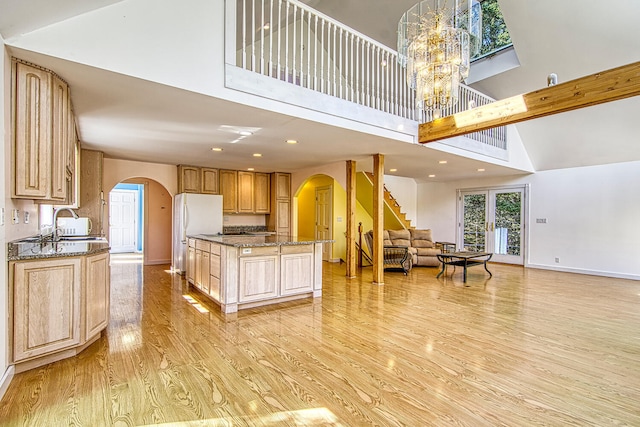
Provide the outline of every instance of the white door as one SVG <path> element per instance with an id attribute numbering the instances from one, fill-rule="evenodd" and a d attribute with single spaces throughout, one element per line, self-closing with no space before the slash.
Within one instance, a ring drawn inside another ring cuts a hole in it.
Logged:
<path id="1" fill-rule="evenodd" d="M 493 253 L 492 261 L 522 265 L 524 261 L 525 187 L 507 188 L 460 192 L 459 201 L 459 229 L 457 245 L 462 250 Z"/>
<path id="2" fill-rule="evenodd" d="M 332 239 L 332 232 L 331 228 L 332 222 L 332 190 L 330 186 L 324 187 L 316 187 L 316 239 Z M 323 260 L 327 261 L 331 259 L 332 243 L 323 243 Z"/>
<path id="3" fill-rule="evenodd" d="M 138 191 L 134 190 L 112 190 L 109 196 L 109 224 L 110 236 L 109 240 L 111 248 L 111 252 L 135 252 L 137 249 L 138 221 L 136 221 L 139 203 L 138 198 Z"/>

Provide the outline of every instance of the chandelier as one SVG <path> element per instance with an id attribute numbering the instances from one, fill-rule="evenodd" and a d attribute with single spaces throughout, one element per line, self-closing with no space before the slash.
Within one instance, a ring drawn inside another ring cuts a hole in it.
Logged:
<path id="1" fill-rule="evenodd" d="M 478 0 L 425 0 L 416 4 L 403 15 L 398 24 L 398 60 L 402 66 L 406 68 L 408 85 L 416 91 L 416 107 L 421 110 L 426 110 L 433 119 L 439 117 L 442 111 L 455 105 L 458 100 L 459 84 L 468 76 L 471 52 L 476 52 L 479 48 L 481 25 L 481 10 Z"/>

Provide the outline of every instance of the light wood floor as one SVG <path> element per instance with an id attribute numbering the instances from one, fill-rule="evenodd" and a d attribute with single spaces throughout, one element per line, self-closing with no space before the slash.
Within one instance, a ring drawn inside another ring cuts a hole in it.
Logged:
<path id="1" fill-rule="evenodd" d="M 224 319 L 212 305 L 206 305 L 211 311 L 202 313 L 183 294 L 205 301 L 194 292 L 189 292 L 183 280 L 165 271 L 166 267 L 113 262 L 111 320 L 106 334 L 79 356 L 16 375 L 0 405 L 0 426 L 109 426 L 172 425 L 183 426 L 443 426 L 640 426 L 640 282 L 493 265 L 491 280 L 480 266 L 469 270 L 468 285 L 463 287 L 461 271 L 436 280 L 437 268 L 415 268 L 406 278 L 400 273 L 385 273 L 386 285 L 372 286 L 370 267 L 358 279 L 346 280 L 344 266 L 325 263 L 323 298 L 250 311 Z"/>

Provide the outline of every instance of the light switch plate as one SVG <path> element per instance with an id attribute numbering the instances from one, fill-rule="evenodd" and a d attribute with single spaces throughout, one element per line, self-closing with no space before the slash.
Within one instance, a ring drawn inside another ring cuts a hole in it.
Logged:
<path id="1" fill-rule="evenodd" d="M 13 209 L 12 212 L 12 223 L 15 224 L 19 224 L 19 210 L 17 209 Z"/>

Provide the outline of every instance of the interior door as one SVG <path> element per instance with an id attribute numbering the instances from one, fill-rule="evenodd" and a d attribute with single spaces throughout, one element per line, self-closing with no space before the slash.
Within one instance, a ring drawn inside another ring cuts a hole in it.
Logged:
<path id="1" fill-rule="evenodd" d="M 324 187 L 316 187 L 316 239 L 332 239 L 332 234 L 331 226 L 332 224 L 332 191 L 330 186 Z M 329 261 L 331 257 L 331 243 L 323 243 L 323 261 Z"/>
<path id="2" fill-rule="evenodd" d="M 138 192 L 134 190 L 112 190 L 109 196 L 109 211 L 110 229 L 109 240 L 112 253 L 123 252 L 135 252 L 137 249 L 137 222 L 136 220 L 138 208 Z"/>
<path id="3" fill-rule="evenodd" d="M 476 191 L 461 191 L 459 199 L 459 224 L 458 247 L 464 250 L 493 253 L 492 261 L 522 265 L 524 261 L 524 241 L 525 187 L 516 188 L 501 188 Z"/>

